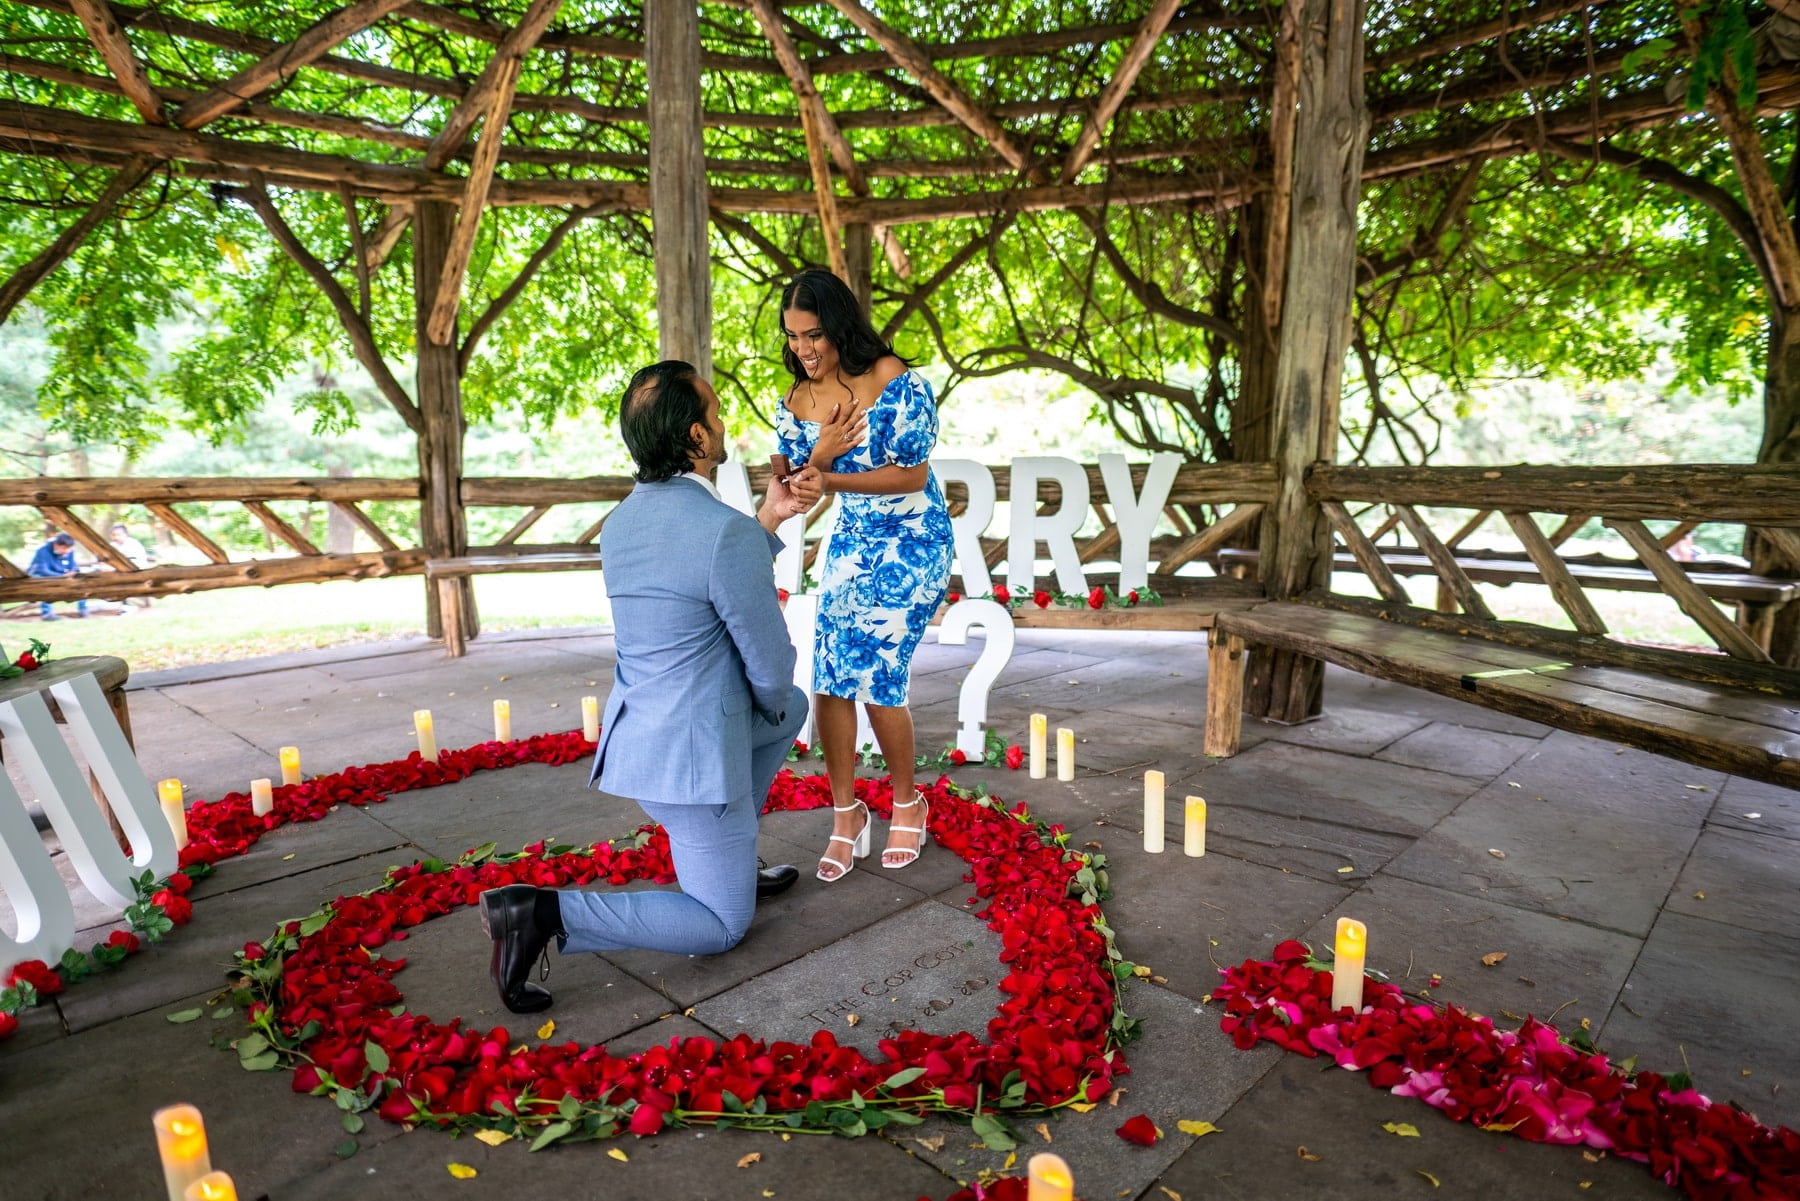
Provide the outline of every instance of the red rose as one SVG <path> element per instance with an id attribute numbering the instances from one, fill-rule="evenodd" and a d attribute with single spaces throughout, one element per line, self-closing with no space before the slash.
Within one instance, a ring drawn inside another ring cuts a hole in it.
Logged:
<path id="1" fill-rule="evenodd" d="M 153 894 L 150 902 L 160 906 L 171 922 L 178 926 L 187 924 L 192 919 L 192 904 L 183 897 L 176 895 L 168 889 L 162 889 Z"/>
<path id="2" fill-rule="evenodd" d="M 961 601 L 962 595 L 958 592 L 952 591 L 947 593 L 945 598 L 947 603 L 953 605 Z"/>
<path id="3" fill-rule="evenodd" d="M 784 588 L 777 588 L 778 601 L 785 602 L 789 599 L 790 593 Z"/>
<path id="4" fill-rule="evenodd" d="M 19 1024 L 17 1018 L 10 1013 L 0 1012 L 0 1041 L 10 1037 L 17 1029 Z"/>
<path id="5" fill-rule="evenodd" d="M 993 596 L 996 601 L 1002 604 L 1010 604 L 1012 598 L 1010 591 L 1006 585 L 1001 584 L 995 586 L 993 590 Z"/>
<path id="6" fill-rule="evenodd" d="M 39 660 L 28 650 L 17 657 L 15 664 L 24 671 L 33 671 L 39 667 Z"/>
<path id="7" fill-rule="evenodd" d="M 10 987 L 22 981 L 33 986 L 39 994 L 47 996 L 62 992 L 64 985 L 63 978 L 41 960 L 26 960 L 15 964 L 4 983 Z"/>
<path id="8" fill-rule="evenodd" d="M 267 950 L 258 942 L 251 941 L 244 944 L 242 951 L 242 957 L 247 962 L 258 962 L 267 957 Z"/>
<path id="9" fill-rule="evenodd" d="M 967 764 L 967 755 L 959 748 L 951 751 L 948 757 L 950 763 L 959 766 Z"/>
<path id="10" fill-rule="evenodd" d="M 185 896 L 192 888 L 192 879 L 184 872 L 175 872 L 164 883 L 164 889 L 178 896 Z"/>
<path id="11" fill-rule="evenodd" d="M 124 949 L 128 953 L 135 953 L 141 948 L 140 940 L 133 932 L 122 930 L 117 930 L 110 933 L 107 941 L 107 945 Z"/>
<path id="12" fill-rule="evenodd" d="M 1129 1119 L 1116 1131 L 1117 1135 L 1127 1141 L 1140 1146 L 1153 1146 L 1158 1140 L 1159 1132 L 1153 1122 L 1145 1115 L 1140 1114 Z"/>
<path id="13" fill-rule="evenodd" d="M 1047 608 L 1050 604 L 1052 598 L 1048 592 L 1040 589 L 1033 592 L 1033 602 L 1040 608 Z"/>
<path id="14" fill-rule="evenodd" d="M 1088 593 L 1087 603 L 1088 607 L 1096 610 L 1105 606 L 1105 592 L 1103 587 L 1097 586 Z"/>
<path id="15" fill-rule="evenodd" d="M 1138 604 L 1140 599 L 1138 591 L 1134 589 L 1129 591 L 1126 599 L 1128 605 L 1134 605 Z"/>
<path id="16" fill-rule="evenodd" d="M 1010 769 L 1017 770 L 1024 764 L 1024 753 L 1021 747 L 1015 744 L 1007 748 L 1005 752 L 1005 762 Z"/>

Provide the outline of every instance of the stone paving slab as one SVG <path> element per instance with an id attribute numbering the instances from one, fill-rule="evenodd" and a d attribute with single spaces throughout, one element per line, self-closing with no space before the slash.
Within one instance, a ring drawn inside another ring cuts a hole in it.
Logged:
<path id="1" fill-rule="evenodd" d="M 1434 721 L 1374 753 L 1375 758 L 1455 775 L 1474 777 L 1485 780 L 1503 772 L 1515 761 L 1538 745 L 1538 739 Z"/>
<path id="2" fill-rule="evenodd" d="M 1793 839 L 1800 839 L 1800 792 L 1756 781 L 1733 777 L 1724 784 L 1707 818 L 1709 824 L 1758 832 Z"/>
<path id="3" fill-rule="evenodd" d="M 1592 811 L 1534 798 L 1530 792 L 1499 784 L 1483 789 L 1383 869 L 1403 878 L 1636 935 L 1647 933 L 1689 853 L 1699 831 L 1663 822 L 1615 816 L 1598 821 Z"/>
<path id="4" fill-rule="evenodd" d="M 1641 945 L 1626 935 L 1382 874 L 1364 884 L 1305 932 L 1305 940 L 1323 954 L 1331 952 L 1338 917 L 1354 917 L 1368 928 L 1368 964 L 1412 996 L 1490 1016 L 1503 1028 L 1513 1028 L 1529 1015 L 1571 1029 L 1584 1019 L 1600 1023 L 1621 993 Z M 1506 957 L 1490 967 L 1482 957 L 1497 952 Z M 1429 984 L 1435 973 L 1442 982 Z"/>
<path id="5" fill-rule="evenodd" d="M 692 1016 L 725 1035 L 748 1033 L 758 1038 L 806 1043 L 817 1029 L 831 1029 L 841 1044 L 855 1047 L 879 1061 L 879 1042 L 909 1029 L 944 1035 L 966 1030 L 981 1035 L 1004 997 L 997 984 L 1008 970 L 999 962 L 1000 940 L 979 918 L 929 901 L 889 916 L 814 952 L 699 1003 Z"/>
<path id="6" fill-rule="evenodd" d="M 1759 833 L 1720 829 L 1703 830 L 1667 899 L 1666 912 L 1682 913 L 1752 931 L 1791 937 L 1795 932 L 1795 915 L 1800 913 L 1800 877 L 1794 870 L 1800 847 L 1794 840 Z"/>
<path id="7" fill-rule="evenodd" d="M 1465 778 L 1398 765 L 1382 764 L 1365 758 L 1270 741 L 1222 762 L 1205 776 L 1209 803 L 1257 809 L 1404 836 L 1421 835 L 1455 810 L 1476 787 Z"/>
<path id="8" fill-rule="evenodd" d="M 1676 1195 L 1652 1177 L 1644 1166 L 1610 1156 L 1589 1163 L 1579 1149 L 1527 1143 L 1449 1120 L 1415 1100 L 1371 1088 L 1362 1074 L 1321 1067 L 1319 1061 L 1289 1054 L 1216 1122 L 1222 1132 L 1201 1138 L 1162 1174 L 1159 1185 L 1185 1198 L 1467 1197 L 1493 1201 L 1540 1201 L 1548 1197 L 1668 1200 Z M 1400 1138 L 1382 1128 L 1389 1123 L 1408 1123 L 1420 1131 L 1417 1138 Z M 1428 1171 L 1439 1187 L 1420 1175 Z"/>
<path id="9" fill-rule="evenodd" d="M 1518 791 L 1529 797 L 1542 796 L 1564 812 L 1590 815 L 1602 823 L 1618 817 L 1696 827 L 1703 821 L 1727 776 L 1680 761 L 1559 731 L 1547 736 L 1537 749 L 1518 760 L 1505 772 L 1502 787 L 1518 784 Z"/>
<path id="10" fill-rule="evenodd" d="M 1187 997 L 1153 986 L 1137 986 L 1126 992 L 1126 1010 L 1143 1021 L 1144 1037 L 1125 1048 L 1124 1057 L 1131 1071 L 1117 1080 L 1118 1101 L 1109 1097 L 1087 1114 L 1065 1109 L 1046 1115 L 1022 1115 L 1008 1122 L 1020 1143 L 1017 1153 L 1021 1165 L 1035 1150 L 1053 1150 L 1071 1163 L 1078 1195 L 1093 1201 L 1117 1196 L 1162 1198 L 1154 1186 L 1166 1169 L 1194 1140 L 1175 1129 L 1178 1120 L 1219 1121 L 1236 1099 L 1268 1071 L 1279 1056 L 1271 1047 L 1240 1053 L 1219 1030 L 1216 1012 L 1202 1009 Z M 972 1181 L 981 1170 L 1000 1171 L 1009 1153 L 986 1149 L 965 1126 L 934 1118 L 917 1129 L 917 1137 L 946 1139 L 936 1153 L 917 1143 L 919 1156 L 961 1181 Z M 1139 1113 L 1149 1116 L 1167 1136 L 1152 1148 L 1138 1147 L 1119 1138 L 1115 1132 L 1128 1118 Z M 1046 1147 L 1040 1123 L 1050 1136 Z"/>
<path id="11" fill-rule="evenodd" d="M 1736 1102 L 1765 1122 L 1800 1128 L 1800 1048 L 1793 1038 L 1794 998 L 1800 994 L 1800 938 L 1752 931 L 1678 913 L 1664 913 L 1646 941 L 1623 994 L 1598 1032 L 1601 1047 L 1619 1058 L 1636 1055 L 1641 1067 L 1666 1073 L 1687 1070 L 1700 1090 L 1714 1100 Z"/>
<path id="12" fill-rule="evenodd" d="M 5 1197 L 19 1201 L 91 1201 L 95 1198 L 163 1198 L 164 1192 L 151 1118 L 156 1109 L 185 1101 L 202 1109 L 213 1166 L 234 1176 L 240 1198 L 256 1198 L 282 1180 L 338 1165 L 333 1149 L 345 1138 L 339 1111 L 330 1102 L 293 1095 L 285 1074 L 245 1072 L 232 1051 L 215 1049 L 209 1040 L 227 1038 L 235 1018 L 171 1024 L 160 1009 L 108 1022 L 53 1044 L 6 1052 L 0 1079 L 0 1111 L 6 1115 Z M 399 1126 L 372 1120 L 361 1139 L 373 1145 L 402 1138 Z"/>

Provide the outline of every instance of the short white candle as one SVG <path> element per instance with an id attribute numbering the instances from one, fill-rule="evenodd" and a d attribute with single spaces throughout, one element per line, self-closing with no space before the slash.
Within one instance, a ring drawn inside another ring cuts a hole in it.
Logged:
<path id="1" fill-rule="evenodd" d="M 293 746 L 283 746 L 279 752 L 280 769 L 283 785 L 298 785 L 302 779 L 300 750 Z"/>
<path id="2" fill-rule="evenodd" d="M 1071 1201 L 1073 1194 L 1072 1174 L 1066 1162 L 1061 1157 L 1051 1153 L 1039 1153 L 1032 1156 L 1028 1162 L 1028 1188 L 1027 1201 Z"/>
<path id="3" fill-rule="evenodd" d="M 1339 918 L 1336 929 L 1331 1008 L 1334 1013 L 1346 1007 L 1358 1012 L 1362 1008 L 1366 954 L 1366 927 L 1362 922 L 1348 918 Z"/>
<path id="4" fill-rule="evenodd" d="M 187 1188 L 206 1175 L 211 1169 L 203 1120 L 197 1108 L 184 1104 L 159 1109 L 152 1117 L 169 1201 L 186 1201 Z"/>
<path id="5" fill-rule="evenodd" d="M 251 782 L 252 813 L 256 816 L 265 816 L 272 812 L 273 807 L 272 790 L 272 781 L 268 778 L 258 778 Z"/>
<path id="6" fill-rule="evenodd" d="M 231 1177 L 226 1172 L 214 1170 L 188 1186 L 185 1195 L 186 1201 L 238 1201 L 238 1195 Z"/>
<path id="7" fill-rule="evenodd" d="M 423 760 L 434 761 L 438 760 L 438 750 L 431 711 L 427 709 L 415 710 L 414 720 L 420 754 Z"/>
<path id="8" fill-rule="evenodd" d="M 163 814 L 174 834 L 177 850 L 184 848 L 190 843 L 183 800 L 183 787 L 180 779 L 162 779 L 158 785 L 158 795 Z"/>
<path id="9" fill-rule="evenodd" d="M 505 699 L 496 699 L 493 704 L 494 737 L 496 741 L 512 741 L 512 732 L 510 708 L 510 702 Z"/>
<path id="10" fill-rule="evenodd" d="M 600 714 L 598 698 L 594 696 L 584 696 L 581 700 L 583 737 L 590 742 L 598 742 L 600 730 Z"/>
<path id="11" fill-rule="evenodd" d="M 1160 771 L 1146 771 L 1144 799 L 1144 850 L 1148 853 L 1163 853 L 1165 846 L 1165 774 Z"/>
<path id="12" fill-rule="evenodd" d="M 1047 718 L 1045 714 L 1032 714 L 1030 718 L 1029 775 L 1031 779 L 1044 779 L 1047 775 L 1047 737 L 1048 733 Z"/>
<path id="13" fill-rule="evenodd" d="M 1057 777 L 1059 781 L 1067 782 L 1075 779 L 1075 737 L 1071 728 L 1059 728 L 1057 732 Z"/>
<path id="14" fill-rule="evenodd" d="M 1203 857 L 1206 852 L 1206 817 L 1207 807 L 1204 799 L 1197 796 L 1187 796 L 1185 803 L 1184 851 L 1188 857 Z"/>

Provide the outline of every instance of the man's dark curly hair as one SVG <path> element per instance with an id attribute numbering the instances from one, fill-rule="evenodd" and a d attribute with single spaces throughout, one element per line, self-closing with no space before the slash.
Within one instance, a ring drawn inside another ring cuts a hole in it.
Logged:
<path id="1" fill-rule="evenodd" d="M 637 371 L 627 386 L 620 404 L 621 433 L 636 465 L 635 478 L 641 482 L 661 482 L 692 470 L 692 456 L 701 449 L 692 437 L 692 426 L 705 422 L 705 403 L 695 385 L 698 377 L 694 367 L 683 360 L 666 360 Z"/>

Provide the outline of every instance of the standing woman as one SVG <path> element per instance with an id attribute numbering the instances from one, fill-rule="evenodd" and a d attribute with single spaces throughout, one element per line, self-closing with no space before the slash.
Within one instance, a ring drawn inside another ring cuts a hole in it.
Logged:
<path id="1" fill-rule="evenodd" d="M 863 703 L 892 780 L 895 806 L 881 866 L 900 869 L 917 860 L 927 840 L 928 803 L 914 786 L 914 731 L 906 699 L 912 656 L 947 587 L 952 555 L 952 532 L 943 493 L 927 462 L 937 439 L 936 403 L 928 384 L 880 338 L 845 283 L 825 270 L 802 271 L 782 292 L 783 361 L 796 380 L 776 410 L 779 449 L 793 467 L 795 495 L 841 493 L 839 518 L 823 558 L 814 650 L 815 714 L 833 796 L 835 824 L 816 876 L 827 883 L 842 878 L 869 849 L 871 816 L 854 794 L 856 703 Z"/>

